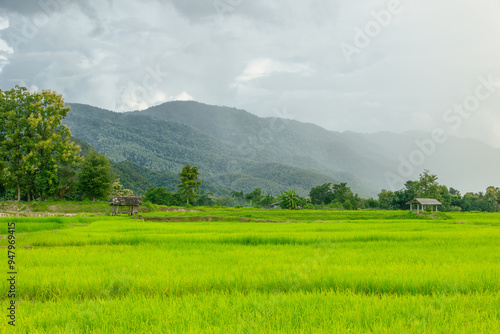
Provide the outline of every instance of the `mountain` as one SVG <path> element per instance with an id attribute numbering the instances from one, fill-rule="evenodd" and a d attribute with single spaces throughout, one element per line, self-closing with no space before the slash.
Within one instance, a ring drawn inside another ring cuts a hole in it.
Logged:
<path id="1" fill-rule="evenodd" d="M 239 109 L 207 105 L 191 101 L 174 101 L 140 111 L 118 113 L 82 104 L 69 104 L 71 109 L 64 122 L 70 127 L 73 135 L 88 142 L 101 153 L 105 153 L 115 162 L 129 161 L 153 171 L 165 172 L 176 175 L 185 164 L 198 165 L 202 180 L 226 190 L 217 190 L 218 195 L 231 189 L 249 191 L 256 187 L 275 194 L 282 190 L 294 188 L 303 196 L 313 187 L 328 182 L 334 183 L 345 182 L 356 192 L 363 196 L 376 196 L 382 188 L 396 190 L 401 188 L 406 180 L 415 180 L 425 167 L 438 175 L 440 182 L 465 192 L 484 190 L 487 185 L 500 185 L 499 175 L 495 168 L 500 161 L 500 151 L 477 141 L 450 137 L 441 143 L 430 143 L 431 135 L 423 132 L 361 134 L 357 133 L 328 131 L 316 125 L 278 118 L 261 118 Z"/>
<path id="2" fill-rule="evenodd" d="M 340 181 L 332 177 L 320 173 L 268 161 L 275 161 L 271 153 L 257 148 L 253 150 L 254 156 L 246 151 L 205 134 L 190 126 L 178 123 L 158 120 L 149 116 L 132 113 L 117 113 L 85 105 L 71 104 L 71 110 L 64 122 L 71 129 L 73 136 L 87 142 L 99 152 L 107 154 L 113 162 L 113 171 L 120 177 L 122 185 L 133 190 L 137 193 L 144 193 L 146 189 L 152 186 L 164 186 L 173 192 L 180 181 L 177 176 L 183 165 L 188 164 L 199 166 L 200 178 L 204 181 L 201 188 L 219 195 L 227 195 L 233 190 L 249 192 L 259 186 L 264 193 L 278 194 L 280 190 L 295 188 L 298 193 L 305 196 L 313 186 L 328 182 L 335 183 Z M 269 175 L 274 175 L 273 179 L 268 179 Z"/>

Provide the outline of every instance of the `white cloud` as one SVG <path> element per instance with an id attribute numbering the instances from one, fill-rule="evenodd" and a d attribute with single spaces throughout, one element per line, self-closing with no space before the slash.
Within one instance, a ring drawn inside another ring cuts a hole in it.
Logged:
<path id="1" fill-rule="evenodd" d="M 183 92 L 176 96 L 173 100 L 178 101 L 185 101 L 194 100 L 194 98 L 186 92 L 183 91 Z"/>
<path id="2" fill-rule="evenodd" d="M 236 78 L 236 82 L 244 82 L 263 77 L 268 76 L 275 72 L 288 73 L 297 73 L 301 72 L 307 74 L 312 73 L 307 64 L 293 63 L 277 61 L 268 58 L 264 58 L 251 61 L 247 66 L 241 75 Z"/>

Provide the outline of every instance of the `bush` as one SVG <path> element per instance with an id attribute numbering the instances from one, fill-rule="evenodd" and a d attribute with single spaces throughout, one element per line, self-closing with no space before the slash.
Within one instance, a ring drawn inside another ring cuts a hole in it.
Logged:
<path id="1" fill-rule="evenodd" d="M 145 201 L 144 203 L 143 201 L 143 206 L 144 206 L 151 212 L 158 211 L 158 207 L 154 205 L 151 201 Z"/>

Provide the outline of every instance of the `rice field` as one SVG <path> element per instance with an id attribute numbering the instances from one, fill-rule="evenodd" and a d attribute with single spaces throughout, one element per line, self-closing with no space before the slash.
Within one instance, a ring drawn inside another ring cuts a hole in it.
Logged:
<path id="1" fill-rule="evenodd" d="M 123 217 L 68 217 L 0 218 L 1 246 L 5 248 L 4 272 L 8 272 L 8 223 L 16 222 L 16 327 L 9 325 L 6 315 L 0 325 L 1 333 L 370 333 L 500 333 L 500 214 L 465 213 L 441 214 L 433 217 L 410 215 L 406 212 L 378 211 L 306 211 L 211 208 L 202 208 L 197 211 L 181 212 L 156 212 L 143 214 L 142 219 Z M 1 282 L 1 302 L 5 315 L 10 304 L 8 274 Z M 174 221 L 181 216 L 185 221 Z"/>

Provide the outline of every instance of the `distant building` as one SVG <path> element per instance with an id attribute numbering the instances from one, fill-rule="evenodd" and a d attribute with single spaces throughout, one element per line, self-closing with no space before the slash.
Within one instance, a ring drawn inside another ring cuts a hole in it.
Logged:
<path id="1" fill-rule="evenodd" d="M 275 202 L 277 203 L 273 203 L 266 206 L 263 208 L 270 209 L 279 209 L 280 207 L 280 202 Z"/>
<path id="2" fill-rule="evenodd" d="M 420 209 L 425 212 L 426 208 L 430 206 L 431 210 L 429 211 L 433 212 L 435 206 L 435 212 L 438 212 L 438 206 L 442 205 L 442 203 L 435 199 L 427 198 L 415 198 L 415 199 L 406 203 L 408 205 L 409 203 L 410 207 L 410 212 L 413 212 L 413 205 L 416 204 L 417 208 L 416 207 L 417 214 L 420 213 Z"/>

